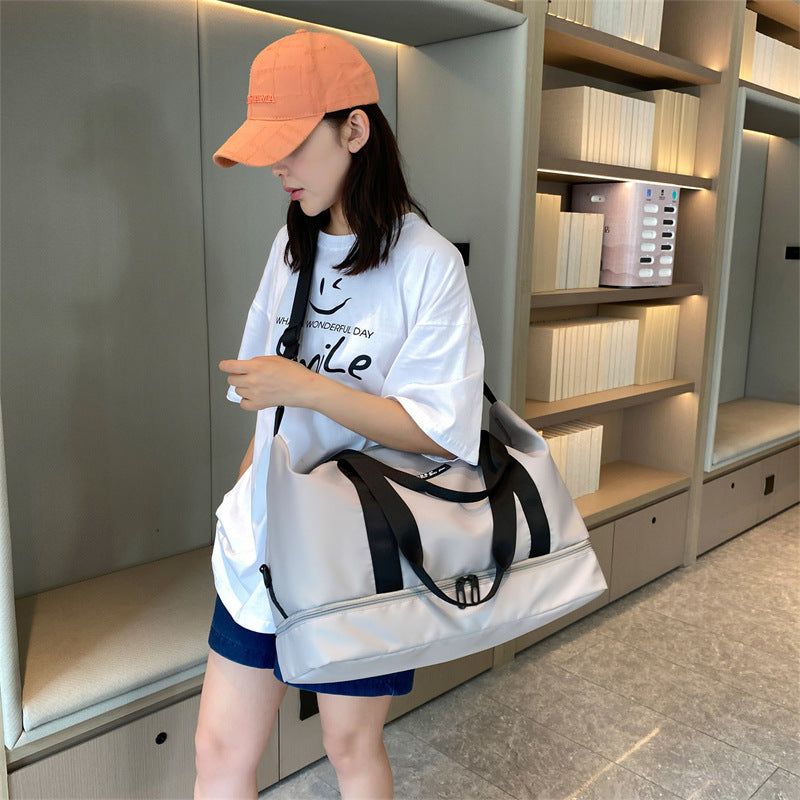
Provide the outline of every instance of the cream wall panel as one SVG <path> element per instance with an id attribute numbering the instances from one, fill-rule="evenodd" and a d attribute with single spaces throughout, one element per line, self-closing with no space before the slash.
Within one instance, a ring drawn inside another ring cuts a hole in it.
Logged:
<path id="1" fill-rule="evenodd" d="M 768 137 L 758 132 L 743 131 L 738 187 L 742 189 L 737 193 L 730 267 L 727 282 L 725 321 L 720 372 L 719 402 L 723 403 L 744 396 L 752 313 L 753 297 L 758 256 L 765 174 L 767 162 Z"/>
<path id="2" fill-rule="evenodd" d="M 190 0 L 59 2 L 12 2 L 2 2 L 2 275 L 3 405 L 15 595 L 22 596 L 202 546 L 210 541 L 208 368 L 200 172 L 196 8 Z"/>
<path id="3" fill-rule="evenodd" d="M 800 140 L 769 136 L 767 161 L 754 293 L 745 394 L 783 402 L 800 403 L 800 272 L 797 261 L 785 259 L 785 246 L 800 244 L 800 193 L 797 186 L 800 173 Z"/>

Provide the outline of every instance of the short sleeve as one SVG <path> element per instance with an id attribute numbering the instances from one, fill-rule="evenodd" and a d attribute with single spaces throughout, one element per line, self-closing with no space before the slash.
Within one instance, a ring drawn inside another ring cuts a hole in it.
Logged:
<path id="1" fill-rule="evenodd" d="M 263 271 L 262 276 L 248 312 L 238 354 L 236 359 L 243 360 L 265 354 L 270 318 L 268 311 L 270 306 L 272 281 L 276 265 L 283 256 L 286 239 L 284 235 L 286 231 L 285 225 L 274 239 L 267 262 Z M 242 399 L 236 392 L 234 386 L 229 384 L 226 393 L 227 399 L 238 404 Z"/>
<path id="2" fill-rule="evenodd" d="M 422 281 L 416 312 L 409 315 L 414 321 L 406 339 L 387 373 L 381 392 L 382 396 L 395 398 L 429 437 L 456 456 L 452 459 L 425 453 L 427 457 L 439 462 L 452 462 L 460 458 L 473 465 L 478 465 L 483 406 L 484 349 L 464 264 L 459 251 L 454 247 L 443 254 L 438 254 L 417 279 Z"/>

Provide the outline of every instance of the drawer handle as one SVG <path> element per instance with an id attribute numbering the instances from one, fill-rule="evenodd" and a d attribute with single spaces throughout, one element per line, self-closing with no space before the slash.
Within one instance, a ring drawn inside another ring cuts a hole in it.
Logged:
<path id="1" fill-rule="evenodd" d="M 167 733 L 162 731 L 156 736 L 155 740 L 156 744 L 162 744 L 167 738 Z"/>
<path id="2" fill-rule="evenodd" d="M 735 486 L 735 482 L 733 480 L 731 483 L 731 488 L 732 490 Z"/>
<path id="3" fill-rule="evenodd" d="M 651 520 L 651 523 L 655 524 L 654 523 L 656 522 L 656 518 L 654 515 Z"/>

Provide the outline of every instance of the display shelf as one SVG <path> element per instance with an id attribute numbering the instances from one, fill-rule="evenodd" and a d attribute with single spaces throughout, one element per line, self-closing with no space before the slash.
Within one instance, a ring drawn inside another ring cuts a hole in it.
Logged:
<path id="1" fill-rule="evenodd" d="M 597 491 L 578 497 L 575 502 L 588 528 L 595 527 L 668 497 L 688 488 L 691 476 L 685 473 L 654 468 L 646 465 L 625 460 L 617 460 L 600 465 L 599 486 Z"/>
<path id="2" fill-rule="evenodd" d="M 610 448 L 620 447 L 613 433 L 620 424 L 632 432 L 622 460 L 601 467 L 601 490 L 576 502 L 590 525 L 596 526 L 688 489 L 694 479 L 697 415 L 695 396 L 703 374 L 702 358 L 707 306 L 703 300 L 718 257 L 717 242 L 722 219 L 717 202 L 719 180 L 727 181 L 722 157 L 732 97 L 730 59 L 735 30 L 741 22 L 733 8 L 690 0 L 666 4 L 659 51 L 565 20 L 545 18 L 543 63 L 555 69 L 544 74 L 542 90 L 576 83 L 569 76 L 556 74 L 560 68 L 586 75 L 589 82 L 611 81 L 624 93 L 624 87 L 675 89 L 682 86 L 699 87 L 692 92 L 700 101 L 695 165 L 691 175 L 560 157 L 540 146 L 536 164 L 536 181 L 530 191 L 548 191 L 545 181 L 557 184 L 556 193 L 569 196 L 569 184 L 632 181 L 683 188 L 683 229 L 687 233 L 681 245 L 681 283 L 662 287 L 603 287 L 537 292 L 533 274 L 530 287 L 530 321 L 561 318 L 588 306 L 612 301 L 677 299 L 681 305 L 677 347 L 677 378 L 645 385 L 633 385 L 547 403 L 527 398 L 524 417 L 536 428 L 611 411 Z M 693 545 L 689 531 L 694 519 L 687 516 L 686 556 L 690 559 Z M 636 562 L 638 555 L 631 553 L 626 556 Z M 686 403 L 676 399 L 685 394 Z"/>
<path id="3" fill-rule="evenodd" d="M 621 83 L 641 89 L 660 88 L 673 88 L 689 85 L 701 85 L 718 83 L 721 77 L 719 72 L 662 51 L 568 20 L 546 14 L 544 49 L 544 64 L 594 76 L 617 83 Z"/>
<path id="4" fill-rule="evenodd" d="M 800 31 L 800 3 L 796 0 L 747 0 L 747 8 L 761 15 L 769 18 L 795 31 Z"/>
<path id="5" fill-rule="evenodd" d="M 602 182 L 611 181 L 634 181 L 672 185 L 687 189 L 708 189 L 712 187 L 712 179 L 697 176 L 663 172 L 627 166 L 583 161 L 540 154 L 537 171 L 539 179 L 572 183 Z"/>
<path id="6" fill-rule="evenodd" d="M 796 138 L 800 133 L 800 99 L 740 79 L 739 83 L 740 89 L 744 91 L 745 101 L 743 128 L 788 138 Z"/>
<path id="7" fill-rule="evenodd" d="M 674 283 L 666 286 L 633 287 L 595 287 L 564 289 L 531 293 L 531 309 L 615 302 L 650 300 L 701 295 L 703 290 L 701 283 Z"/>
<path id="8" fill-rule="evenodd" d="M 575 316 L 583 306 L 596 305 L 601 316 L 603 301 L 677 299 L 681 307 L 676 354 L 676 380 L 640 386 L 631 386 L 549 403 L 527 399 L 524 416 L 537 428 L 587 415 L 628 408 L 612 417 L 636 430 L 624 455 L 627 461 L 645 463 L 655 470 L 682 470 L 673 485 L 668 478 L 652 495 L 645 486 L 622 487 L 630 501 L 627 509 L 655 500 L 659 494 L 701 483 L 698 425 L 704 425 L 703 396 L 711 360 L 707 355 L 708 311 L 716 312 L 715 281 L 722 262 L 730 178 L 729 157 L 735 129 L 735 107 L 745 0 L 722 3 L 685 1 L 665 3 L 658 51 L 566 20 L 544 20 L 541 90 L 579 84 L 581 79 L 557 71 L 569 69 L 588 79 L 584 82 L 608 90 L 603 81 L 611 81 L 621 93 L 628 87 L 669 90 L 688 85 L 699 100 L 696 160 L 691 175 L 561 158 L 539 146 L 531 192 L 543 191 L 569 197 L 570 184 L 633 181 L 682 187 L 681 286 L 627 289 L 631 293 L 623 296 L 615 286 L 538 292 L 533 274 L 528 284 L 529 322 Z M 696 555 L 699 510 L 697 496 L 692 494 L 687 508 L 683 563 L 690 563 Z M 600 500 L 600 520 L 627 510 Z M 523 351 L 525 366 L 535 355 Z M 522 4 L 531 13 L 536 4 Z M 532 255 L 524 262 L 529 272 Z"/>
<path id="9" fill-rule="evenodd" d="M 525 405 L 525 420 L 534 427 L 539 428 L 564 422 L 589 413 L 594 414 L 651 402 L 675 395 L 694 391 L 694 382 L 681 379 L 671 379 L 642 385 L 630 385 L 598 392 L 588 393 L 550 402 L 528 399 Z"/>

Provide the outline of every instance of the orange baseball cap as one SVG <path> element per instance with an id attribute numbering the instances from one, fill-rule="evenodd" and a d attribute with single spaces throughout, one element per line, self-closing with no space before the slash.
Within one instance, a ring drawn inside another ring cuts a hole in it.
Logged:
<path id="1" fill-rule="evenodd" d="M 356 47 L 340 36 L 300 28 L 293 33 L 277 40 L 258 53 L 251 65 L 247 101 L 247 119 L 213 155 L 214 164 L 229 168 L 237 163 L 259 167 L 267 166 L 287 156 L 305 140 L 327 112 L 358 105 L 379 102 L 379 92 L 374 72 Z"/>

